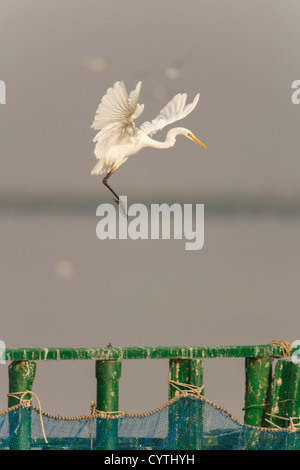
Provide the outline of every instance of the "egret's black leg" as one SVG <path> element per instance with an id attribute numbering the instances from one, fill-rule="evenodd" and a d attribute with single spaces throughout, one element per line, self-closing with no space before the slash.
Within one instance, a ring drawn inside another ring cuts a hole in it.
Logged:
<path id="1" fill-rule="evenodd" d="M 110 186 L 107 182 L 107 181 L 109 178 L 114 172 L 117 168 L 118 167 L 113 167 L 109 172 L 103 179 L 102 181 L 105 186 L 111 191 L 116 198 L 115 201 L 118 205 L 119 203 L 119 197 L 115 192 Z"/>

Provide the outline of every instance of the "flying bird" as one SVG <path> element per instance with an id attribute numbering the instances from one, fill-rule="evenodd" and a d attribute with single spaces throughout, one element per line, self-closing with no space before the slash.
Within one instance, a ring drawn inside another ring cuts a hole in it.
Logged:
<path id="1" fill-rule="evenodd" d="M 185 93 L 176 95 L 160 112 L 158 116 L 150 122 L 144 122 L 138 129 L 133 121 L 140 116 L 145 106 L 138 103 L 142 82 L 140 81 L 128 96 L 125 86 L 123 82 L 116 82 L 113 87 L 109 88 L 99 104 L 93 123 L 91 127 L 96 130 L 100 130 L 92 141 L 96 143 L 94 153 L 99 160 L 90 173 L 96 175 L 106 174 L 101 182 L 114 194 L 117 204 L 120 198 L 108 183 L 108 179 L 121 165 L 127 161 L 128 157 L 136 153 L 145 147 L 151 147 L 159 149 L 166 149 L 174 146 L 177 135 L 182 135 L 195 142 L 205 149 L 207 148 L 201 141 L 197 139 L 191 131 L 182 127 L 172 128 L 167 134 L 164 142 L 154 140 L 150 137 L 166 126 L 184 118 L 194 109 L 198 102 L 200 94 L 196 95 L 192 103 L 186 105 L 187 96 Z"/>

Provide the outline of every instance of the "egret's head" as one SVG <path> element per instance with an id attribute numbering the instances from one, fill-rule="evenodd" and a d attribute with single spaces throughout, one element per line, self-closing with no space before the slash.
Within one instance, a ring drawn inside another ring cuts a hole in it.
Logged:
<path id="1" fill-rule="evenodd" d="M 186 135 L 187 137 L 205 149 L 207 149 L 206 145 L 205 145 L 189 131 L 188 131 Z"/>

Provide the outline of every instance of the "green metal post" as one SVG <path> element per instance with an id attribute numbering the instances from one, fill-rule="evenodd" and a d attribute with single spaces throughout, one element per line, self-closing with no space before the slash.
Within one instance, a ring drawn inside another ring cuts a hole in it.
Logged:
<path id="1" fill-rule="evenodd" d="M 268 410 L 269 415 L 267 417 L 269 422 L 266 423 L 266 427 L 274 427 L 278 426 L 284 428 L 290 424 L 285 421 L 286 415 L 286 406 L 288 398 L 289 389 L 290 367 L 291 362 L 284 360 L 278 360 L 275 367 L 274 376 L 272 384 L 270 403 Z M 270 424 L 274 422 L 274 426 Z"/>
<path id="2" fill-rule="evenodd" d="M 185 390 L 189 387 L 182 386 L 177 383 L 190 384 L 199 387 L 199 388 L 203 387 L 203 363 L 202 359 L 170 359 L 169 364 L 169 379 L 171 382 L 169 383 L 169 399 L 172 399 L 178 393 L 178 389 Z M 171 383 L 172 382 L 177 382 L 176 387 Z M 204 394 L 203 388 L 201 390 L 201 395 L 205 395 Z"/>
<path id="3" fill-rule="evenodd" d="M 265 426 L 265 418 L 270 397 L 270 393 L 272 377 L 272 365 L 273 359 L 270 357 L 260 357 L 256 358 L 246 358 L 245 364 L 246 370 L 245 402 L 245 411 L 244 418 L 245 424 L 253 426 L 261 427 Z"/>
<path id="4" fill-rule="evenodd" d="M 96 365 L 97 391 L 97 396 L 96 407 L 98 411 L 111 412 L 115 412 L 119 411 L 119 381 L 121 374 L 121 361 L 117 360 L 97 360 Z M 104 418 L 98 418 L 97 433 L 97 448 L 101 449 L 110 450 L 118 449 L 118 419 L 108 417 Z"/>
<path id="5" fill-rule="evenodd" d="M 291 363 L 290 370 L 290 377 L 289 384 L 288 399 L 286 407 L 286 412 L 287 418 L 299 418 L 291 420 L 295 426 L 299 426 L 300 422 L 300 402 L 299 398 L 300 394 L 300 364 Z"/>
<path id="6" fill-rule="evenodd" d="M 203 402 L 197 401 L 191 407 L 191 414 L 187 417 L 185 422 L 180 423 L 180 412 L 178 402 L 173 403 L 169 418 L 169 428 L 177 434 L 176 439 L 176 450 L 181 449 L 201 449 L 202 445 L 203 423 Z M 200 359 L 170 359 L 169 364 L 169 399 L 173 398 L 182 390 L 194 391 L 189 389 L 188 385 L 193 385 L 201 389 L 201 395 L 204 395 L 203 384 L 203 361 Z M 179 384 L 187 384 L 186 386 Z M 177 384 L 172 384 L 173 381 Z"/>
<path id="7" fill-rule="evenodd" d="M 8 368 L 9 376 L 9 388 L 8 407 L 11 407 L 20 403 L 20 399 L 27 400 L 31 398 L 30 394 L 25 394 L 22 398 L 22 392 L 31 391 L 36 371 L 36 361 L 13 361 Z M 15 433 L 10 442 L 10 449 L 15 450 L 29 450 L 31 442 L 31 410 L 25 408 L 23 409 L 17 410 L 11 413 L 9 417 L 10 433 Z"/>
<path id="8" fill-rule="evenodd" d="M 278 357 L 283 355 L 281 346 L 277 344 L 266 344 L 268 345 L 228 346 L 176 346 L 160 347 L 113 347 L 99 348 L 95 347 L 83 348 L 37 348 L 5 349 L 5 357 L 7 361 L 22 360 L 102 360 L 153 359 L 196 359 L 230 357 L 234 357 L 238 358 L 245 357 Z M 293 352 L 297 352 L 296 346 Z"/>
<path id="9" fill-rule="evenodd" d="M 282 428 L 287 428 L 291 424 L 289 420 L 291 418 L 294 425 L 299 425 L 300 419 L 294 419 L 300 416 L 300 405 L 299 401 L 300 387 L 300 364 L 294 364 L 293 362 L 282 359 L 277 361 L 275 369 L 272 387 L 272 392 L 269 410 L 269 421 L 276 426 L 272 426 L 269 422 L 267 427 L 274 427 L 278 426 Z"/>

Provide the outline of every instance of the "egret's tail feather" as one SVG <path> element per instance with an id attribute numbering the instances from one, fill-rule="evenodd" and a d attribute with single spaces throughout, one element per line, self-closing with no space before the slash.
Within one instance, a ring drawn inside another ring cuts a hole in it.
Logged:
<path id="1" fill-rule="evenodd" d="M 105 164 L 104 165 L 103 160 L 101 160 L 97 162 L 97 163 L 94 167 L 91 172 L 92 175 L 100 175 L 106 172 L 107 172 L 107 168 Z"/>

